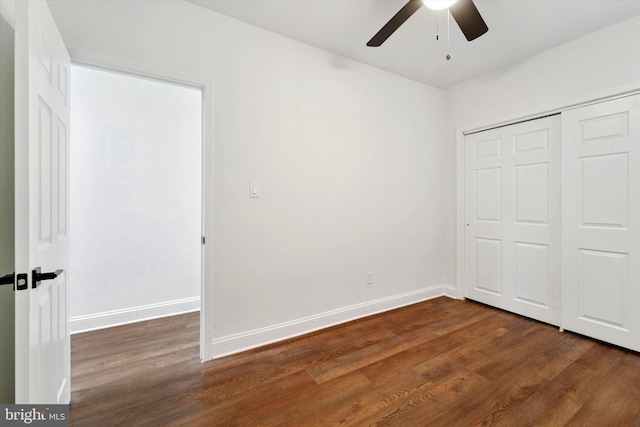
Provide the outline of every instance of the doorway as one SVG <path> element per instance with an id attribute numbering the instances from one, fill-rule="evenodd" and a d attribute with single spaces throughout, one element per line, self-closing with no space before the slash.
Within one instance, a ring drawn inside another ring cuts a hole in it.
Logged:
<path id="1" fill-rule="evenodd" d="M 86 331 L 199 310 L 201 305 L 202 264 L 203 160 L 203 93 L 202 88 L 144 76 L 74 63 L 71 70 L 71 124 L 70 175 L 70 281 L 69 304 L 71 333 Z"/>

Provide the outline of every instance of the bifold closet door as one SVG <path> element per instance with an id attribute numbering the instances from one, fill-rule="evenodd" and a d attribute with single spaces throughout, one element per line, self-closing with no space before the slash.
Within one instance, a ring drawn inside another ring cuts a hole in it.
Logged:
<path id="1" fill-rule="evenodd" d="M 557 115 L 471 134 L 465 137 L 465 297 L 555 325 L 560 325 L 560 119 Z"/>
<path id="2" fill-rule="evenodd" d="M 562 114 L 563 163 L 562 178 L 563 186 L 562 217 L 563 226 L 562 239 L 562 327 L 640 352 L 640 94 L 571 110 Z"/>

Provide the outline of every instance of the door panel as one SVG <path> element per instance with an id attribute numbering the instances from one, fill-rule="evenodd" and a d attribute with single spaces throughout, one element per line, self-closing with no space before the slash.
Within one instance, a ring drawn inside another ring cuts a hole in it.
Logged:
<path id="1" fill-rule="evenodd" d="M 15 306 L 16 332 L 15 337 L 16 403 L 69 403 L 70 343 L 68 324 L 66 271 L 68 267 L 68 141 L 69 115 L 68 92 L 70 59 L 45 1 L 16 2 L 16 258 L 16 271 L 29 273 L 28 289 L 16 291 Z M 61 269 L 65 271 L 53 280 L 43 280 L 36 288 L 31 273 L 36 267 L 41 267 L 43 273 Z"/>
<path id="2" fill-rule="evenodd" d="M 548 163 L 538 163 L 536 164 L 531 164 L 515 166 L 515 222 L 522 224 L 530 223 L 548 225 L 549 178 Z"/>
<path id="3" fill-rule="evenodd" d="M 626 229 L 628 222 L 628 196 L 628 153 L 618 153 L 584 157 L 580 158 L 580 186 L 579 190 L 581 206 L 581 226 L 609 227 Z"/>
<path id="4" fill-rule="evenodd" d="M 579 254 L 579 290 L 581 299 L 578 301 L 583 317 L 599 322 L 603 322 L 620 327 L 624 327 L 622 318 L 624 302 L 623 295 L 628 293 L 628 254 L 580 249 Z M 601 286 L 604 282 L 608 286 Z"/>
<path id="5" fill-rule="evenodd" d="M 52 237 L 51 233 L 52 225 L 52 199 L 51 195 L 52 189 L 52 181 L 51 158 L 52 144 L 54 139 L 52 133 L 52 109 L 43 99 L 39 99 L 37 119 L 38 117 L 37 142 L 38 146 L 35 153 L 38 158 L 37 163 L 40 167 L 35 171 L 39 176 L 39 185 L 35 188 L 38 193 L 39 204 L 38 208 L 39 222 L 39 239 L 38 243 L 40 248 L 44 248 L 52 243 Z"/>
<path id="6" fill-rule="evenodd" d="M 465 136 L 465 294 L 468 298 L 553 324 L 560 325 L 560 304 L 559 177 L 560 131 L 559 116 L 554 116 L 517 124 Z"/>
<path id="7" fill-rule="evenodd" d="M 548 245 L 519 242 L 515 242 L 516 252 L 515 251 L 516 267 L 516 291 L 515 296 L 518 300 L 538 305 L 542 307 L 547 307 L 549 303 L 548 299 L 549 277 L 549 249 Z"/>
<path id="8" fill-rule="evenodd" d="M 564 328 L 635 350 L 640 351 L 640 245 L 640 96 L 636 95 L 563 112 L 563 239 L 562 262 L 563 280 L 562 299 L 563 303 L 562 324 Z"/>
<path id="9" fill-rule="evenodd" d="M 481 169 L 475 171 L 476 204 L 475 217 L 476 221 L 490 221 L 501 222 L 502 179 L 500 168 L 491 168 L 489 169 Z"/>
<path id="10" fill-rule="evenodd" d="M 474 288 L 498 295 L 502 295 L 502 241 L 495 239 L 475 238 L 475 252 L 476 256 L 475 263 L 475 279 Z"/>

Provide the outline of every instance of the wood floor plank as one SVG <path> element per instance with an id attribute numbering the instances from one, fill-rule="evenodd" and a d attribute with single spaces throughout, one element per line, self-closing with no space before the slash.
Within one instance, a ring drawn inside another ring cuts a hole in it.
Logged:
<path id="1" fill-rule="evenodd" d="M 629 353 L 622 357 L 620 363 L 610 368 L 605 376 L 598 386 L 598 391 L 591 394 L 590 398 L 580 408 L 574 416 L 567 422 L 567 426 L 583 426 L 598 425 L 601 414 L 610 414 L 615 420 L 616 425 L 623 426 L 627 425 L 631 426 L 640 416 L 640 363 L 638 357 L 634 357 Z"/>
<path id="2" fill-rule="evenodd" d="M 539 389 L 534 393 L 521 405 L 507 413 L 499 420 L 494 425 L 499 426 L 509 427 L 513 426 L 546 426 L 551 427 L 560 426 L 564 426 L 567 422 L 579 409 L 581 405 L 568 394 L 563 392 L 561 388 L 548 384 L 548 386 Z"/>
<path id="3" fill-rule="evenodd" d="M 239 417 L 237 420 L 239 425 L 288 425 L 295 426 L 320 425 L 318 415 L 324 413 L 330 414 L 329 423 L 334 424 L 337 420 L 337 415 L 333 409 L 336 403 L 350 400 L 353 395 L 368 389 L 371 385 L 370 381 L 359 372 L 352 372 L 316 387 L 313 395 L 297 393 L 295 399 L 284 399 L 280 407 L 265 408 L 264 412 Z M 281 416 L 286 413 L 286 418 Z M 301 406 L 304 410 L 300 411 Z"/>
<path id="4" fill-rule="evenodd" d="M 551 326 L 469 301 L 459 301 L 441 297 L 206 363 L 199 362 L 199 315 L 193 313 L 72 336 L 72 381 L 71 426 L 284 426 L 381 425 L 446 427 L 479 425 L 522 426 L 640 426 L 640 354 L 573 334 L 560 332 Z"/>
<path id="5" fill-rule="evenodd" d="M 475 338 L 466 338 L 455 346 L 413 367 L 416 372 L 428 376 L 434 380 L 447 375 L 463 367 L 474 369 L 493 363 L 494 359 L 501 357 L 501 353 L 515 346 L 523 338 L 518 328 L 513 332 L 514 324 L 530 324 L 526 320 L 514 316 L 506 325 L 503 318 L 495 317 L 479 324 L 480 328 L 474 329 Z"/>
<path id="6" fill-rule="evenodd" d="M 483 340 L 486 335 L 505 324 L 505 320 L 519 319 L 518 317 L 502 312 L 494 311 L 492 316 L 477 321 L 469 324 L 465 322 L 461 323 L 458 329 L 452 330 L 445 334 L 436 334 L 422 327 L 401 336 L 411 344 L 419 343 L 420 335 L 425 342 L 394 356 L 363 368 L 363 372 L 374 382 L 385 381 L 402 371 L 409 370 L 433 359 L 444 355 L 453 350 L 457 350 L 462 346 L 477 339 Z M 449 359 L 445 363 L 449 365 Z M 434 334 L 435 338 L 430 334 Z"/>
<path id="7" fill-rule="evenodd" d="M 422 345 L 371 365 L 362 369 L 363 373 L 376 384 L 388 382 L 393 382 L 395 378 L 415 375 L 417 373 L 433 381 L 437 380 L 454 372 L 460 372 L 461 367 L 466 369 L 466 363 L 475 357 L 486 361 L 484 354 L 474 353 L 474 346 L 485 345 L 495 332 L 503 329 L 504 319 L 496 315 L 488 319 L 464 326 L 457 330 L 448 334 L 439 336 Z"/>
<path id="8" fill-rule="evenodd" d="M 307 371 L 316 382 L 320 384 L 354 371 L 386 358 L 402 352 L 412 347 L 400 337 L 394 336 L 382 342 L 361 349 L 327 361 L 308 368 Z"/>

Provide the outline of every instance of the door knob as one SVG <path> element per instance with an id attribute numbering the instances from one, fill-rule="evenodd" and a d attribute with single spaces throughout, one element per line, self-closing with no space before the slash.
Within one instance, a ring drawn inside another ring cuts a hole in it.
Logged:
<path id="1" fill-rule="evenodd" d="M 32 288 L 37 288 L 40 284 L 41 281 L 47 280 L 51 280 L 57 278 L 65 270 L 59 269 L 54 272 L 50 272 L 44 273 L 41 272 L 41 267 L 36 267 L 32 272 Z"/>

